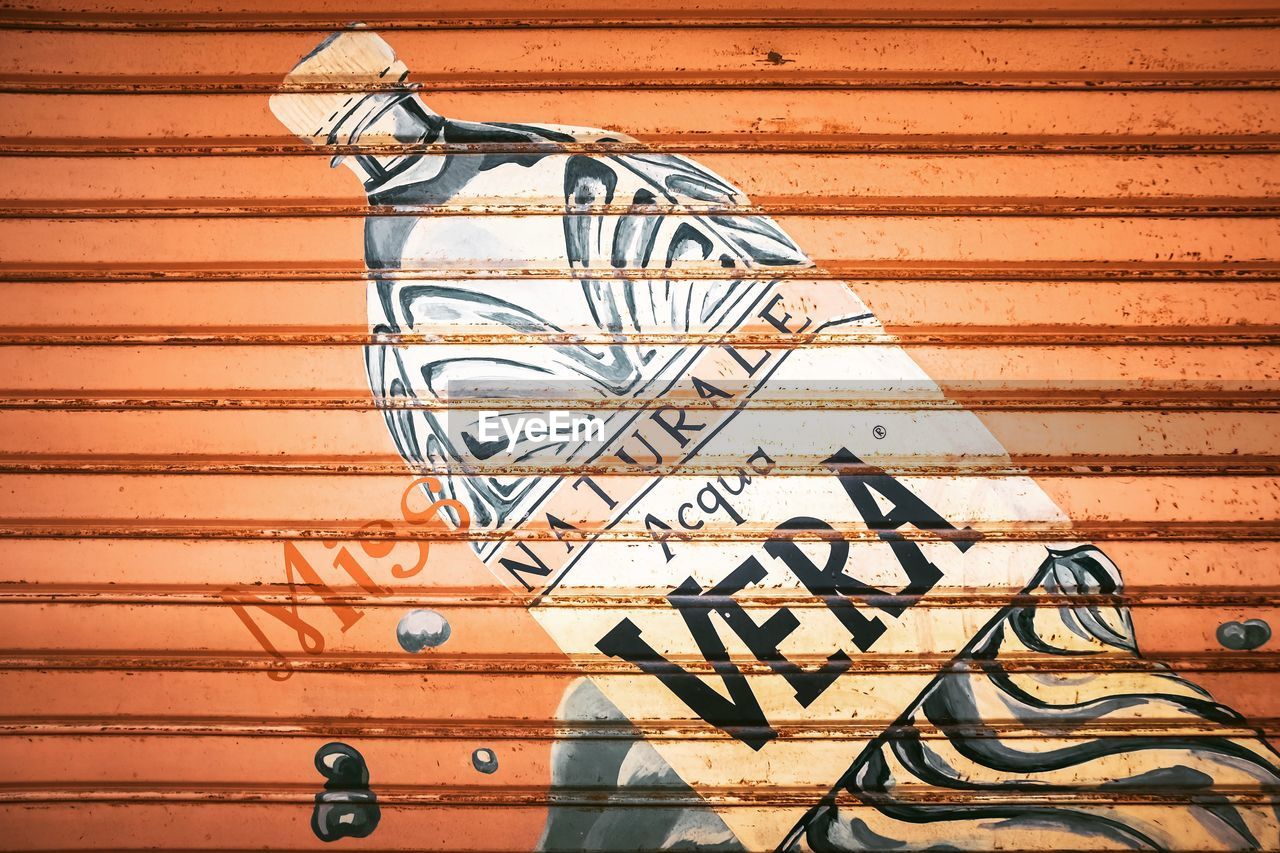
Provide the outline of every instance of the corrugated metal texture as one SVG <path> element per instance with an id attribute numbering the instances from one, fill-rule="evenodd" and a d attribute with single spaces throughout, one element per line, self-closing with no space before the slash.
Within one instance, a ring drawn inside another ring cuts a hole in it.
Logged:
<path id="1" fill-rule="evenodd" d="M 633 664 L 567 652 L 555 631 L 596 617 L 648 619 L 670 607 L 663 583 L 594 584 L 540 597 L 482 563 L 468 539 L 572 548 L 546 523 L 502 532 L 424 524 L 425 498 L 388 432 L 384 412 L 435 407 L 421 398 L 374 401 L 363 348 L 482 347 L 505 358 L 560 344 L 618 345 L 618 332 L 586 323 L 533 331 L 443 319 L 389 331 L 369 327 L 366 216 L 558 233 L 567 204 L 559 185 L 420 203 L 374 202 L 332 155 L 399 155 L 400 142 L 315 147 L 286 130 L 269 109 L 270 95 L 369 92 L 370 86 L 338 78 L 285 83 L 288 72 L 326 36 L 362 20 L 390 42 L 431 109 L 449 118 L 616 129 L 637 142 L 559 141 L 557 152 L 598 157 L 653 151 L 686 155 L 743 190 L 750 204 L 702 199 L 670 217 L 770 215 L 815 264 L 750 272 L 813 296 L 852 290 L 883 325 L 840 327 L 819 341 L 784 342 L 767 325 L 626 334 L 622 347 L 728 344 L 748 355 L 821 348 L 859 365 L 903 350 L 947 395 L 905 388 L 763 394 L 763 408 L 855 412 L 894 440 L 926 414 L 971 410 L 1004 450 L 941 457 L 906 441 L 885 466 L 929 493 L 972 481 L 1015 492 L 1029 475 L 1063 514 L 1057 521 L 991 513 L 968 524 L 989 554 L 1070 541 L 1095 542 L 1124 574 L 1124 589 L 1067 593 L 945 579 L 917 604 L 925 623 L 969 625 L 857 656 L 845 677 L 890 700 L 860 710 L 770 719 L 789 749 L 817 752 L 918 733 L 899 713 L 1000 608 L 1128 607 L 1139 650 L 1078 656 L 1002 653 L 1004 670 L 1086 693 L 1090 675 L 1177 673 L 1244 717 L 1191 718 L 1159 705 L 1125 716 L 1029 725 L 1007 708 L 958 738 L 1072 746 L 1145 738 L 1174 750 L 1198 738 L 1252 738 L 1280 731 L 1274 643 L 1247 651 L 1223 648 L 1220 626 L 1280 617 L 1280 452 L 1276 437 L 1280 176 L 1279 7 L 1256 2 L 887 3 L 872 9 L 790 3 L 648 4 L 638 11 L 586 0 L 538 4 L 398 3 L 27 2 L 0 10 L 0 349 L 0 752 L 10 770 L 0 787 L 0 845 L 13 849 L 315 849 L 316 749 L 337 739 L 362 752 L 383 817 L 371 835 L 338 842 L 363 849 L 518 850 L 567 845 L 543 834 L 550 805 L 612 815 L 577 846 L 607 849 L 677 847 L 681 840 L 640 840 L 630 821 L 709 803 L 752 849 L 781 845 L 767 830 L 824 801 L 863 814 L 875 805 L 832 790 L 841 774 L 789 764 L 691 767 L 689 755 L 720 755 L 722 734 L 695 716 L 623 709 L 629 719 L 567 716 L 563 698 L 580 677 L 631 684 Z M 1268 808 L 1280 791 L 1230 778 L 1194 791 L 1169 784 L 1117 750 L 1138 781 L 1113 789 L 1083 772 L 1064 784 L 994 790 L 911 781 L 897 795 L 940 806 L 1120 808 L 1198 849 L 1216 846 L 1189 807 L 1209 800 Z M 382 273 L 384 279 L 572 285 L 560 242 L 501 258 L 461 239 L 436 267 Z M 772 522 L 721 516 L 682 534 L 680 546 L 714 564 L 736 543 L 769 541 Z M 619 494 L 645 474 L 614 459 L 498 466 L 540 481 L 578 475 Z M 599 757 L 644 737 L 693 789 L 625 775 Z M 397 622 L 416 607 L 440 611 L 452 627 L 448 643 L 415 656 L 397 645 Z M 765 588 L 734 597 L 760 622 L 780 607 L 821 612 L 824 598 Z M 690 492 L 742 463 L 710 452 L 661 472 Z M 828 460 L 799 450 L 774 454 L 774 475 L 799 485 L 830 478 Z M 595 535 L 625 555 L 653 548 L 652 529 L 632 519 Z M 456 161 L 539 151 L 537 145 L 443 142 Z M 978 848 L 1033 846 L 991 830 L 976 837 L 940 830 L 934 841 Z M 599 778 L 565 777 L 555 750 L 573 739 Z M 574 211 L 603 222 L 629 215 L 631 201 L 609 199 Z M 869 561 L 883 544 L 873 529 L 838 530 Z M 641 280 L 661 270 L 594 270 L 598 280 Z M 762 661 L 738 662 L 754 685 L 778 678 Z M 728 275 L 713 262 L 680 275 L 713 282 Z M 808 646 L 791 658 L 817 667 L 830 649 Z M 1113 838 L 1079 835 L 1079 848 L 1122 846 Z M 691 672 L 714 672 L 697 656 L 678 658 Z M 945 726 L 922 731 L 927 744 L 950 738 Z M 1038 845 L 1068 845 L 1044 828 Z"/>

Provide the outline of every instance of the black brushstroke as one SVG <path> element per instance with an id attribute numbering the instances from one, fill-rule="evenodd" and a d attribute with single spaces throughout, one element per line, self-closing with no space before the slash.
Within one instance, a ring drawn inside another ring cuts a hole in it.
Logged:
<path id="1" fill-rule="evenodd" d="M 1277 805 L 1232 801 L 1216 792 L 1219 771 L 1248 776 L 1263 791 L 1280 788 L 1278 757 L 1264 739 L 1209 735 L 1160 737 L 1120 733 L 1047 748 L 1034 738 L 1004 739 L 998 730 L 984 723 L 984 703 L 996 697 L 1018 722 L 1030 729 L 1056 729 L 1096 722 L 1131 708 L 1164 705 L 1168 714 L 1239 728 L 1246 724 L 1241 716 L 1195 688 L 1200 697 L 1156 690 L 1130 693 L 1107 691 L 1105 674 L 1097 675 L 1088 695 L 1074 702 L 1054 703 L 1020 688 L 1017 676 L 1005 670 L 1001 656 L 1007 646 L 1053 655 L 1101 654 L 1112 649 L 1136 653 L 1127 613 L 1119 604 L 1107 615 L 1093 602 L 1077 606 L 1013 608 L 973 642 L 954 667 L 939 675 L 893 729 L 860 757 L 842 780 L 839 793 L 873 809 L 844 809 L 835 795 L 809 813 L 782 847 L 787 850 L 939 849 L 935 839 L 946 837 L 945 824 L 956 823 L 958 832 L 989 831 L 996 848 L 1004 831 L 1050 829 L 1139 849 L 1176 849 L 1182 840 L 1176 825 L 1126 818 L 1124 807 L 1070 803 L 1056 805 L 923 804 L 902 799 L 896 792 L 904 783 L 944 790 L 1028 795 L 1080 792 L 1085 786 L 1052 781 L 1047 774 L 1077 768 L 1083 776 L 1100 773 L 1091 762 L 1155 751 L 1167 764 L 1157 770 L 1095 781 L 1094 790 L 1173 791 L 1187 798 L 1177 807 L 1180 820 L 1194 820 L 1227 849 L 1275 848 L 1280 817 Z M 1096 547 L 1084 546 L 1068 552 L 1051 552 L 1031 589 L 1060 596 L 1121 593 L 1119 573 Z M 1066 648 L 1050 640 L 1056 625 L 1089 638 L 1088 648 Z M 1169 672 L 1145 675 L 1153 684 L 1168 683 L 1170 690 L 1193 688 Z M 920 836 L 912 826 L 938 825 L 938 833 Z M 1036 622 L 1052 616 L 1059 620 L 1038 631 Z M 941 733 L 942 740 L 927 740 L 924 732 Z M 1272 836 L 1259 839 L 1257 828 L 1266 827 Z"/>
<path id="2" fill-rule="evenodd" d="M 324 791 L 316 795 L 311 822 L 312 831 L 321 841 L 331 842 L 348 837 L 363 838 L 369 836 L 378 826 L 381 815 L 376 795 L 369 787 L 370 778 L 367 765 L 361 753 L 353 747 L 340 742 L 331 742 L 321 747 L 315 754 L 314 763 L 317 770 L 326 780 Z"/>
<path id="3" fill-rule="evenodd" d="M 1240 622 L 1232 621 L 1224 623 L 1217 629 L 1216 635 L 1219 642 L 1224 648 L 1240 651 L 1249 651 L 1260 647 L 1271 639 L 1272 634 L 1269 624 L 1263 620 L 1254 618 Z"/>

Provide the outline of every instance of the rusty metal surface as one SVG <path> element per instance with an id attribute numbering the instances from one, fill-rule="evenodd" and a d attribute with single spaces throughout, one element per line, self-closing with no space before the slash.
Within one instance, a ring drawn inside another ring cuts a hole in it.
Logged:
<path id="1" fill-rule="evenodd" d="M 860 821 L 905 850 L 943 841 L 968 849 L 1121 849 L 1115 837 L 965 828 L 888 838 L 885 796 L 800 761 L 721 763 L 726 736 L 692 712 L 653 706 L 574 715 L 576 680 L 587 675 L 620 705 L 637 678 L 634 662 L 568 647 L 566 628 L 594 618 L 650 620 L 672 608 L 666 583 L 593 582 L 552 592 L 476 557 L 482 544 L 569 552 L 596 541 L 640 562 L 655 530 L 635 517 L 603 527 L 586 512 L 508 529 L 422 524 L 410 499 L 415 477 L 451 472 L 406 465 L 383 416 L 478 410 L 502 399 L 374 397 L 364 350 L 519 353 L 619 344 L 619 333 L 584 320 L 547 332 L 445 318 L 391 331 L 369 327 L 366 290 L 378 282 L 577 286 L 670 279 L 672 268 L 583 268 L 542 245 L 502 258 L 460 242 L 448 257 L 369 271 L 365 218 L 495 230 L 620 221 L 633 212 L 626 198 L 567 206 L 558 183 L 429 203 L 373 201 L 331 158 L 440 154 L 475 163 L 492 156 L 683 154 L 741 188 L 741 200 L 696 200 L 667 219 L 770 217 L 815 265 L 727 270 L 717 258 L 675 265 L 685 282 L 781 282 L 816 302 L 853 292 L 880 322 L 781 341 L 768 325 L 625 332 L 625 347 L 729 346 L 747 356 L 822 349 L 858 365 L 902 352 L 941 389 L 762 390 L 752 412 L 865 414 L 896 437 L 918 416 L 972 413 L 998 450 L 940 456 L 924 447 L 837 467 L 821 452 L 778 452 L 771 473 L 803 490 L 836 476 L 893 476 L 926 489 L 1037 489 L 1062 515 L 1037 519 L 1005 506 L 956 529 L 902 529 L 903 543 L 981 543 L 987 555 L 1095 541 L 1123 573 L 1124 587 L 1083 591 L 945 578 L 925 596 L 863 594 L 858 612 L 905 605 L 926 627 L 909 642 L 857 655 L 845 672 L 865 695 L 903 699 L 808 712 L 797 705 L 767 722 L 790 756 L 910 744 L 1106 751 L 1106 769 L 1025 770 L 1032 783 L 982 787 L 904 776 L 890 795 L 896 808 L 1119 815 L 1167 849 L 1280 848 L 1279 784 L 1197 764 L 1212 783 L 1187 786 L 1146 755 L 1225 741 L 1262 756 L 1280 732 L 1277 560 L 1280 556 L 1280 88 L 1280 8 L 1266 2 L 888 2 L 866 9 L 838 3 L 662 2 L 624 10 L 596 0 L 558 0 L 532 7 L 468 2 L 108 2 L 31 1 L 0 8 L 0 611 L 0 845 L 7 849 L 319 849 L 317 749 L 334 740 L 358 747 L 383 816 L 369 835 L 335 844 L 362 850 L 787 849 L 851 844 Z M 285 77 L 304 54 L 356 19 L 387 36 L 425 103 L 449 118 L 618 129 L 622 141 L 345 141 L 318 147 L 280 124 L 269 97 L 406 92 L 401 82 Z M 1208 692 L 1231 711 L 1198 716 L 1159 702 L 1133 714 L 1027 724 L 1010 705 L 975 719 L 928 720 L 905 709 L 935 676 L 974 678 L 974 639 L 995 612 L 1051 617 L 1071 611 L 1124 615 L 1135 645 L 1053 656 L 1031 647 L 1000 650 L 999 670 L 1020 685 L 1076 685 L 1080 702 L 1133 685 Z M 741 459 L 711 451 L 680 463 L 642 466 L 620 457 L 475 463 L 457 482 L 503 475 L 542 484 L 579 476 L 623 493 L 650 477 L 689 491 L 738 470 Z M 721 517 L 680 532 L 679 546 L 708 565 L 778 538 L 773 520 Z M 752 614 L 820 618 L 840 594 L 755 587 L 703 602 Z M 884 530 L 841 521 L 789 532 L 813 546 L 837 539 L 868 563 L 884 550 Z M 415 655 L 396 640 L 401 617 L 425 607 L 448 617 L 449 642 Z M 717 821 L 708 834 L 649 839 L 635 828 L 676 814 Z M 724 670 L 689 645 L 665 649 L 667 661 L 712 685 Z M 597 758 L 647 745 L 659 756 L 649 776 Z M 1205 828 L 1208 801 L 1242 816 L 1252 836 Z M 753 657 L 734 662 L 747 683 L 766 693 L 777 668 Z M 817 836 L 818 805 L 842 816 L 847 835 Z M 810 644 L 787 658 L 816 672 L 831 649 Z M 595 781 L 565 774 L 564 750 L 601 769 Z M 536 405 L 588 411 L 599 406 L 569 394 Z M 713 399 L 681 403 L 710 417 L 738 405 Z M 644 413 L 667 403 L 636 397 L 609 406 Z M 566 814 L 597 828 L 557 836 Z"/>

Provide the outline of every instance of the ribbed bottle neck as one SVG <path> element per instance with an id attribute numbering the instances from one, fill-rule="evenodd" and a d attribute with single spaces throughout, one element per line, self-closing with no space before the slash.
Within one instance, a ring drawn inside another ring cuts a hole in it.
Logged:
<path id="1" fill-rule="evenodd" d="M 439 140 L 445 119 L 431 111 L 414 93 L 378 93 L 366 97 L 338 122 L 328 139 L 328 144 L 349 149 L 336 155 L 335 162 L 340 161 L 359 177 L 367 193 L 372 194 L 394 183 L 397 178 L 427 157 L 435 157 L 428 151 Z"/>

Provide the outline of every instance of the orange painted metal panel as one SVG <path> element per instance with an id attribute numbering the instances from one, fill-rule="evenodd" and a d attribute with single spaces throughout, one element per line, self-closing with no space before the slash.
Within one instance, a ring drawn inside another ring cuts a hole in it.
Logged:
<path id="1" fill-rule="evenodd" d="M 630 11 L 592 0 L 515 5 L 444 2 L 31 3 L 0 10 L 0 488 L 0 835 L 4 849 L 634 850 L 639 849 L 1280 849 L 1276 620 L 1280 467 L 1276 425 L 1280 247 L 1278 7 L 1262 2 L 893 2 L 869 8 L 803 3 L 655 3 Z M 481 441 L 471 420 L 494 408 L 535 414 L 549 407 L 629 424 L 593 451 Z"/>

